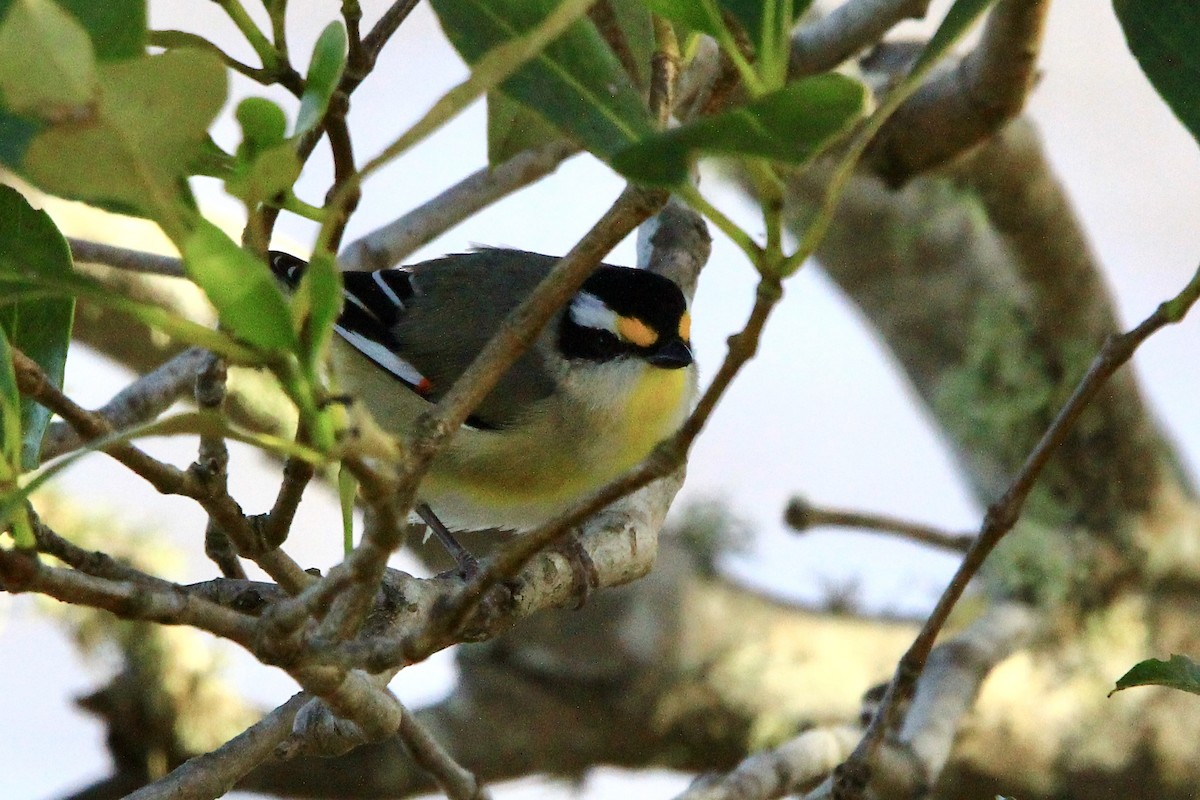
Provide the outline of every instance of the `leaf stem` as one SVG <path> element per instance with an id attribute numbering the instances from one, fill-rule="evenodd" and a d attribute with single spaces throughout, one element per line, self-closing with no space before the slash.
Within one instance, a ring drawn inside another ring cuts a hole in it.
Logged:
<path id="1" fill-rule="evenodd" d="M 694 185 L 689 183 L 676 189 L 677 195 L 707 218 L 739 247 L 758 270 L 764 261 L 764 250 L 755 242 L 751 236 L 705 198 Z"/>
<path id="2" fill-rule="evenodd" d="M 280 65 L 280 53 L 253 21 L 244 7 L 239 0 L 214 0 L 220 5 L 249 43 L 261 60 L 263 68 L 274 73 Z"/>

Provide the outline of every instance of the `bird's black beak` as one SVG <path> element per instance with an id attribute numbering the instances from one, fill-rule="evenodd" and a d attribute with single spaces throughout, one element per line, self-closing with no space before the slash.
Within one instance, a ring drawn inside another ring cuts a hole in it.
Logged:
<path id="1" fill-rule="evenodd" d="M 653 366 L 665 369 L 675 369 L 687 367 L 693 363 L 694 358 L 689 344 L 681 339 L 676 338 L 661 347 L 647 357 L 647 361 Z"/>

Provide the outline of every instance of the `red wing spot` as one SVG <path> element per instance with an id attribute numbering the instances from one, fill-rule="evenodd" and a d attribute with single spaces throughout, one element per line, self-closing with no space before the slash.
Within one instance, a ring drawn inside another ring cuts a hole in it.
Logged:
<path id="1" fill-rule="evenodd" d="M 422 377 L 420 381 L 415 388 L 418 394 L 424 395 L 428 394 L 433 388 L 433 384 L 426 378 Z"/>

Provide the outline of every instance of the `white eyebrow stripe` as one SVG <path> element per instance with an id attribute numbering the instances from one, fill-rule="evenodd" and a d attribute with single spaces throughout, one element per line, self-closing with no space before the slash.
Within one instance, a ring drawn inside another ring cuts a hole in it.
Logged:
<path id="1" fill-rule="evenodd" d="M 569 313 L 574 322 L 583 327 L 608 331 L 614 334 L 618 334 L 617 325 L 617 315 L 600 298 L 588 292 L 580 292 L 571 303 Z"/>

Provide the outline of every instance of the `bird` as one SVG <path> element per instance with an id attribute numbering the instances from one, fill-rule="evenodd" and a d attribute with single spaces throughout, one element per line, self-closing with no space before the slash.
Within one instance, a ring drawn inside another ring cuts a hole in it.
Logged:
<path id="1" fill-rule="evenodd" d="M 645 270 L 601 263 L 570 301 L 552 318 L 530 348 L 503 375 L 432 462 L 417 491 L 418 511 L 440 537 L 451 530 L 526 531 L 544 522 L 641 461 L 660 442 L 677 431 L 691 409 L 697 383 L 687 298 L 671 279 Z M 334 327 L 333 365 L 344 390 L 364 404 L 385 431 L 401 435 L 454 384 L 516 306 L 527 297 L 558 261 L 556 257 L 507 248 L 481 248 L 404 267 L 342 273 L 344 303 Z M 286 286 L 296 287 L 308 263 L 282 251 L 269 252 L 269 267 Z"/>

